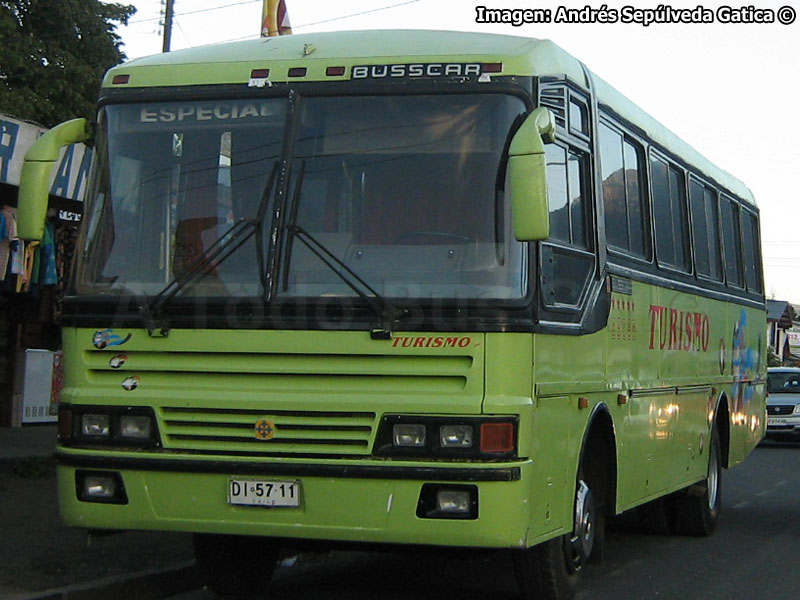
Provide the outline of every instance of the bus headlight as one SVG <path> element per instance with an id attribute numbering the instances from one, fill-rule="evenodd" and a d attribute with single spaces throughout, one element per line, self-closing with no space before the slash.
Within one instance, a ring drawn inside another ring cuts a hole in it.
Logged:
<path id="1" fill-rule="evenodd" d="M 111 428 L 110 426 L 111 422 L 110 415 L 106 414 L 93 414 L 90 413 L 81 415 L 80 426 L 80 432 L 82 436 L 91 437 L 110 437 Z"/>
<path id="2" fill-rule="evenodd" d="M 473 427 L 470 425 L 444 425 L 439 427 L 439 434 L 440 446 L 443 448 L 472 448 L 473 444 Z"/>
<path id="3" fill-rule="evenodd" d="M 375 455 L 459 459 L 467 460 L 472 459 L 514 459 L 517 455 L 517 438 L 518 418 L 511 416 L 459 417 L 443 416 L 400 415 L 384 415 L 375 438 L 373 451 Z"/>
<path id="4" fill-rule="evenodd" d="M 400 447 L 424 447 L 426 439 L 426 429 L 425 425 L 419 424 L 395 424 L 393 427 L 393 445 Z"/>
<path id="5" fill-rule="evenodd" d="M 150 416 L 124 415 L 120 417 L 120 427 L 119 435 L 124 438 L 141 439 L 150 439 L 152 435 L 152 422 Z"/>
<path id="6" fill-rule="evenodd" d="M 141 447 L 156 447 L 161 445 L 154 412 L 151 408 L 139 406 L 113 406 L 77 405 L 62 403 L 59 407 L 59 443 L 67 446 L 75 444 L 133 445 Z"/>

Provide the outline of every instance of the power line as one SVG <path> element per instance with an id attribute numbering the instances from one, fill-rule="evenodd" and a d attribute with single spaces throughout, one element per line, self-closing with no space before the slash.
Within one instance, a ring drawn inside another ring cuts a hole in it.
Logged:
<path id="1" fill-rule="evenodd" d="M 383 11 L 402 6 L 413 4 L 422 1 L 420 0 L 409 0 L 407 1 L 398 3 L 341 16 L 295 26 L 292 26 L 292 30 L 300 29 L 321 24 L 337 21 L 372 13 Z M 249 35 L 241 37 L 222 40 L 215 43 L 220 43 L 250 39 L 256 36 L 254 35 Z"/>
<path id="2" fill-rule="evenodd" d="M 225 5 L 190 11 L 181 12 L 179 16 L 184 16 L 214 11 L 236 6 L 248 4 L 253 4 L 257 2 L 261 2 L 261 0 L 245 0 L 245 1 L 233 3 Z M 129 21 L 128 25 L 158 21 L 162 20 L 162 16 Z"/>

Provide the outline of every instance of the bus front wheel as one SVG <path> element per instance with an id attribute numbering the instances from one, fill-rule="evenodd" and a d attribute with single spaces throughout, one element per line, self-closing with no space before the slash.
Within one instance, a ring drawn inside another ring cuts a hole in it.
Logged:
<path id="1" fill-rule="evenodd" d="M 274 571 L 280 550 L 273 540 L 263 537 L 208 534 L 194 534 L 195 556 L 199 573 L 203 583 L 209 590 L 220 596 L 245 596 L 264 593 Z"/>
<path id="2" fill-rule="evenodd" d="M 576 488 L 574 529 L 571 534 L 557 537 L 527 549 L 515 551 L 514 558 L 515 573 L 523 598 L 542 600 L 570 600 L 574 598 L 580 570 L 596 549 L 602 536 L 603 518 L 592 491 L 584 480 L 580 478 Z"/>

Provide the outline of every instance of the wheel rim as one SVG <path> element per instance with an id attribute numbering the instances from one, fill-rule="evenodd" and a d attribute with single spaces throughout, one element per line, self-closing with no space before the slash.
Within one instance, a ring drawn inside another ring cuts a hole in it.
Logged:
<path id="1" fill-rule="evenodd" d="M 707 478 L 707 492 L 709 509 L 714 510 L 717 505 L 719 494 L 719 469 L 718 454 L 714 446 L 712 445 L 710 456 L 709 471 Z"/>
<path id="2" fill-rule="evenodd" d="M 574 530 L 566 547 L 567 563 L 570 572 L 575 572 L 579 570 L 591 553 L 594 543 L 596 512 L 596 506 L 592 492 L 583 480 L 579 480 L 576 494 Z"/>

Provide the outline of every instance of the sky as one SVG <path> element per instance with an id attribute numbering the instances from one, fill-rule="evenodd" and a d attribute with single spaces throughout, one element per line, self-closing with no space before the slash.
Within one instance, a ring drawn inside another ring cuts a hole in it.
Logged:
<path id="1" fill-rule="evenodd" d="M 755 23 L 751 11 L 732 12 L 751 22 L 725 23 L 724 3 L 681 0 L 654 2 L 579 0 L 496 0 L 285 0 L 294 33 L 365 29 L 427 29 L 488 32 L 553 40 L 719 166 L 742 180 L 753 192 L 760 208 L 766 292 L 768 297 L 800 304 L 800 162 L 800 65 L 800 22 L 791 19 L 800 8 L 800 0 L 729 1 L 727 5 L 736 9 L 749 6 L 767 10 L 759 15 L 775 22 Z M 259 36 L 262 0 L 174 0 L 172 50 Z M 555 23 L 559 8 L 617 9 L 620 22 L 630 9 L 652 9 L 661 4 L 682 9 L 706 8 L 714 23 Z M 128 25 L 118 27 L 129 59 L 162 51 L 161 0 L 124 0 L 138 8 Z M 550 8 L 550 22 L 515 25 L 478 23 L 476 5 L 493 9 Z M 782 25 L 780 17 L 792 22 Z"/>

